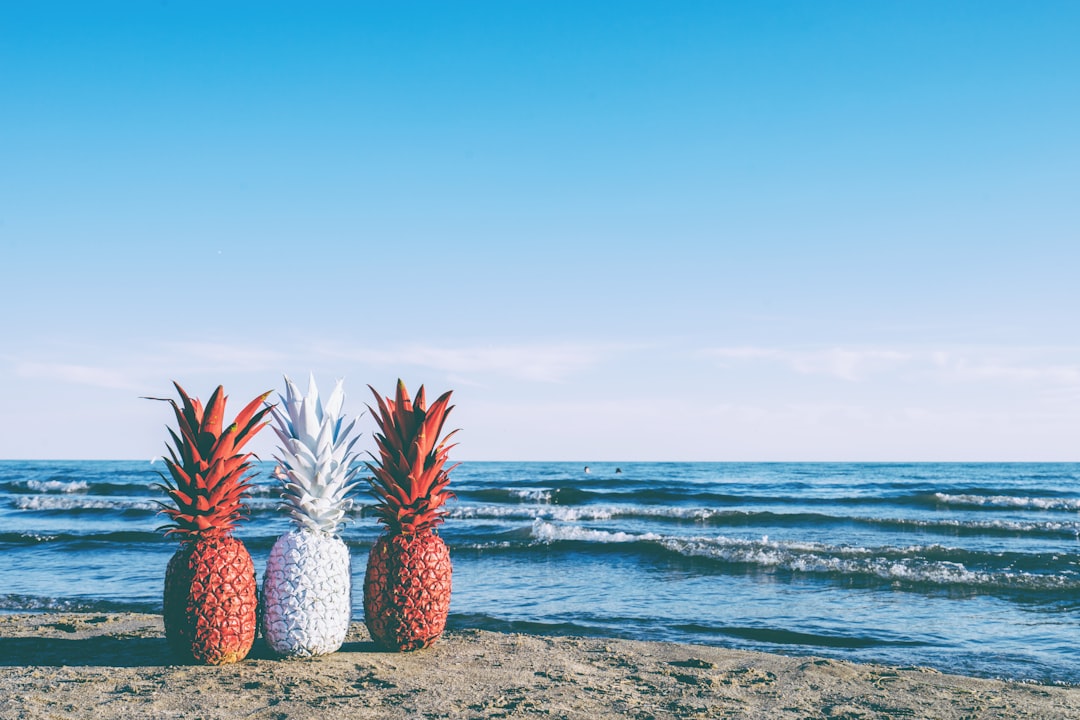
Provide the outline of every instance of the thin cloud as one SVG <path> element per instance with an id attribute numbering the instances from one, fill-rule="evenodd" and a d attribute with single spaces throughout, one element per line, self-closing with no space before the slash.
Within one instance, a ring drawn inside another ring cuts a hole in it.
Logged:
<path id="1" fill-rule="evenodd" d="M 287 358 L 286 353 L 276 350 L 263 347 L 205 342 L 182 341 L 168 343 L 164 346 L 172 364 L 182 368 L 187 367 L 201 372 L 210 371 L 263 370 L 280 368 Z"/>
<path id="2" fill-rule="evenodd" d="M 701 351 L 704 356 L 719 360 L 727 367 L 735 363 L 769 362 L 781 365 L 798 374 L 828 376 L 857 383 L 879 374 L 907 371 L 948 383 L 975 383 L 979 382 L 1048 385 L 1080 389 L 1080 350 L 1005 350 L 974 348 L 955 350 L 919 350 L 884 348 L 854 349 L 837 347 L 824 349 L 804 350 L 745 346 L 712 348 Z M 1060 354 L 1077 358 L 1076 363 L 1060 362 Z M 1051 361 L 1049 355 L 1054 355 L 1056 361 Z"/>
<path id="3" fill-rule="evenodd" d="M 568 344 L 549 345 L 493 346 L 455 348 L 415 345 L 386 350 L 340 349 L 325 351 L 330 354 L 376 366 L 410 365 L 430 368 L 465 379 L 492 373 L 518 379 L 544 383 L 559 383 L 598 364 L 616 349 L 594 346 L 584 346 Z"/>
<path id="4" fill-rule="evenodd" d="M 23 362 L 16 365 L 15 372 L 18 377 L 31 379 L 41 379 L 106 389 L 133 390 L 137 391 L 139 386 L 130 373 L 124 370 L 76 364 L 32 362 Z"/>
<path id="5" fill-rule="evenodd" d="M 781 363 L 794 372 L 807 375 L 825 375 L 852 382 L 865 380 L 869 375 L 889 370 L 908 362 L 913 356 L 909 353 L 886 349 L 862 349 L 832 348 L 806 351 L 756 347 L 732 347 L 728 348 L 713 348 L 702 351 L 704 355 L 721 360 L 742 361 L 764 360 Z"/>
<path id="6" fill-rule="evenodd" d="M 932 354 L 932 361 L 935 367 L 951 379 L 970 382 L 987 381 L 1004 381 L 1016 383 L 1029 383 L 1080 386 L 1080 364 L 1041 363 L 1036 360 L 1015 360 L 1011 361 L 992 356 L 986 359 L 968 357 L 952 352 L 939 351 Z"/>
<path id="7" fill-rule="evenodd" d="M 47 380 L 69 384 L 107 389 L 146 392 L 147 387 L 163 368 L 168 368 L 170 375 L 181 376 L 258 371 L 281 366 L 284 355 L 273 350 L 199 342 L 173 342 L 144 348 L 138 353 L 118 353 L 110 359 L 108 350 L 97 347 L 66 347 L 62 350 L 65 360 L 59 361 L 45 357 L 10 358 L 15 376 L 26 379 Z M 57 355 L 58 350 L 48 354 Z"/>

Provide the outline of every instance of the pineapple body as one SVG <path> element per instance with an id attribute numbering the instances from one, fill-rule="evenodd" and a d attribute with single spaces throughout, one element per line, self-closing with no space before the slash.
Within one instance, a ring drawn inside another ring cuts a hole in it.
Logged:
<path id="1" fill-rule="evenodd" d="M 353 503 L 347 496 L 355 485 L 353 478 L 359 470 L 352 449 L 357 438 L 349 438 L 356 421 L 346 423 L 342 414 L 344 391 L 340 379 L 324 403 L 312 376 L 306 395 L 286 376 L 286 391 L 280 409 L 273 408 L 274 431 L 281 443 L 275 456 L 279 464 L 274 476 L 282 482 L 281 509 L 288 510 L 293 528 L 276 541 L 269 558 L 262 593 L 262 630 L 271 650 L 283 656 L 309 656 L 334 652 L 340 647 L 348 631 L 351 615 L 351 565 L 348 549 L 337 533 Z"/>
<path id="2" fill-rule="evenodd" d="M 167 565 L 164 593 L 164 622 L 167 641 L 177 653 L 193 661 L 215 665 L 239 661 L 246 657 L 252 646 L 256 634 L 257 588 L 253 562 L 243 543 L 229 534 L 196 538 L 183 542 Z"/>
<path id="3" fill-rule="evenodd" d="M 425 648 L 435 641 L 444 630 L 451 600 L 452 568 L 449 551 L 443 540 L 430 529 L 412 534 L 385 534 L 380 537 L 369 554 L 364 586 L 364 602 L 365 622 L 375 643 L 384 649 L 407 651 Z"/>
<path id="4" fill-rule="evenodd" d="M 308 656 L 330 653 L 340 648 L 348 631 L 351 615 L 351 573 L 349 552 L 343 541 L 334 535 L 305 529 L 295 529 L 278 538 L 271 551 L 263 583 L 261 625 L 266 642 L 273 651 L 281 655 Z"/>

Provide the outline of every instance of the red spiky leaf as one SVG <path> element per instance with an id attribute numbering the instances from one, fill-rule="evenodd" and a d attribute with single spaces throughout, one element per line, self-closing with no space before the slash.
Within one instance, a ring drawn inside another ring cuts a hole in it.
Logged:
<path id="1" fill-rule="evenodd" d="M 250 467 L 250 454 L 241 454 L 238 450 L 265 425 L 264 418 L 270 407 L 258 409 L 270 392 L 262 394 L 245 407 L 234 422 L 222 431 L 227 400 L 222 387 L 218 386 L 204 408 L 199 400 L 188 395 L 178 383 L 174 382 L 181 403 L 168 399 L 177 421 L 178 430 L 168 429 L 174 447 L 167 447 L 170 455 L 164 459 L 172 479 L 164 488 L 176 507 L 163 507 L 162 513 L 168 516 L 171 522 L 164 526 L 166 533 L 184 536 L 216 534 L 228 534 L 244 513 L 243 501 L 250 487 L 245 474 Z"/>
<path id="2" fill-rule="evenodd" d="M 449 404 L 451 392 L 444 393 L 428 409 L 424 387 L 420 387 L 414 399 L 410 399 L 406 385 L 399 379 L 394 399 L 381 397 L 370 385 L 378 410 L 368 406 L 380 429 L 375 436 L 378 455 L 372 455 L 373 462 L 365 463 L 374 477 L 369 478 L 373 496 L 377 499 L 376 515 L 391 533 L 414 533 L 434 528 L 443 521 L 446 512 L 441 509 L 452 495 L 447 489 L 449 482 L 448 470 L 444 469 L 448 447 L 438 439 L 451 408 Z"/>

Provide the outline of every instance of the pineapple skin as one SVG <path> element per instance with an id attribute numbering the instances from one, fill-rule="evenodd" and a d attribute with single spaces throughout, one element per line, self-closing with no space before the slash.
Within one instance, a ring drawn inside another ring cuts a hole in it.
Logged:
<path id="1" fill-rule="evenodd" d="M 271 551 L 263 581 L 261 629 L 268 646 L 279 655 L 304 657 L 331 653 L 340 648 L 348 631 L 351 617 L 351 564 L 348 548 L 338 536 L 306 529 L 294 529 L 278 538 Z"/>
<path id="2" fill-rule="evenodd" d="M 430 529 L 414 534 L 382 534 L 369 554 L 364 586 L 364 602 L 365 622 L 376 645 L 386 650 L 409 651 L 428 647 L 441 635 L 445 627 L 451 599 L 452 567 L 448 548 L 443 540 Z"/>
<path id="3" fill-rule="evenodd" d="M 254 565 L 250 555 L 241 541 L 227 534 L 183 542 L 167 565 L 164 593 L 164 623 L 167 640 L 176 653 L 189 660 L 214 665 L 236 662 L 245 658 L 251 649 L 256 634 L 257 588 Z"/>

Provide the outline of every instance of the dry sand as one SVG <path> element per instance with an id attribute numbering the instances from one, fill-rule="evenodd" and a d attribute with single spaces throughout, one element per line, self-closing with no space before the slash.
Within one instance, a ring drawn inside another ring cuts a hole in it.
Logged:
<path id="1" fill-rule="evenodd" d="M 376 653 L 362 624 L 354 624 L 342 650 L 316 659 L 273 660 L 259 641 L 247 661 L 223 667 L 177 665 L 166 646 L 160 616 L 133 614 L 50 614 L 0 617 L 0 718 L 422 718 L 1074 718 L 1080 718 L 1080 689 L 1011 683 L 947 675 L 923 668 L 897 668 L 688 645 L 588 638 L 541 637 L 466 630 L 449 633 L 430 649 L 408 654 Z"/>

